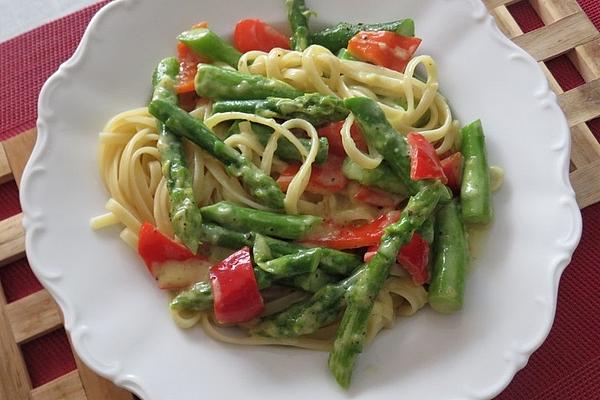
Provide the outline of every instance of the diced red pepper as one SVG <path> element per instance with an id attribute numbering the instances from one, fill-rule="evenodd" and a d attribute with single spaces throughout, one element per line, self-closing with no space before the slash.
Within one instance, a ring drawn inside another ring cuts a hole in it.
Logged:
<path id="1" fill-rule="evenodd" d="M 421 43 L 421 39 L 414 37 L 403 36 L 393 32 L 381 31 L 369 32 L 365 31 L 361 31 L 351 38 L 347 48 L 350 53 L 360 59 L 366 61 L 401 72 L 403 72 L 406 66 Z"/>
<path id="2" fill-rule="evenodd" d="M 246 322 L 260 315 L 264 309 L 263 302 L 254 273 L 249 247 L 244 247 L 210 269 L 210 279 L 214 301 L 214 311 L 217 321 L 221 324 L 232 324 Z"/>
<path id="3" fill-rule="evenodd" d="M 456 152 L 440 161 L 444 174 L 447 178 L 447 185 L 452 189 L 454 193 L 458 193 L 460 190 L 462 180 L 462 176 L 463 158 L 461 152 Z"/>
<path id="4" fill-rule="evenodd" d="M 197 65 L 200 63 L 207 63 L 211 61 L 204 57 L 199 56 L 192 51 L 182 42 L 178 42 L 177 49 L 177 53 L 180 64 L 180 70 L 178 76 L 177 83 L 175 87 L 177 93 L 180 94 L 192 92 L 195 93 L 194 80 L 197 70 Z M 208 28 L 208 23 L 206 22 L 199 22 L 191 28 Z"/>
<path id="5" fill-rule="evenodd" d="M 144 261 L 149 271 L 156 280 L 161 289 L 173 289 L 185 287 L 196 282 L 201 271 L 201 266 L 205 265 L 207 258 L 200 255 L 194 255 L 190 250 L 161 233 L 155 226 L 146 221 L 142 226 L 139 233 L 138 252 Z"/>
<path id="6" fill-rule="evenodd" d="M 397 258 L 398 263 L 404 267 L 411 276 L 414 283 L 418 285 L 421 285 L 429 281 L 429 272 L 428 268 L 429 254 L 429 244 L 422 236 L 415 232 L 410 242 L 401 248 Z"/>
<path id="7" fill-rule="evenodd" d="M 342 143 L 341 129 L 345 121 L 337 121 L 339 122 L 334 122 L 322 127 L 317 130 L 319 136 L 327 138 L 329 143 L 329 153 L 344 157 L 347 156 Z M 358 149 L 364 152 L 368 151 L 367 143 L 359 127 L 355 124 L 353 124 L 350 130 L 350 134 Z"/>
<path id="8" fill-rule="evenodd" d="M 444 173 L 438 156 L 432 144 L 427 141 L 424 136 L 418 133 L 412 132 L 407 135 L 407 140 L 410 147 L 411 167 L 410 176 L 412 180 L 435 179 L 440 179 L 441 183 L 447 184 L 447 178 Z"/>
<path id="9" fill-rule="evenodd" d="M 234 45 L 239 51 L 243 53 L 254 50 L 258 50 L 268 52 L 274 48 L 290 49 L 289 38 L 270 25 L 259 19 L 244 19 L 239 21 L 236 25 L 234 33 Z"/>
<path id="10" fill-rule="evenodd" d="M 378 245 L 373 245 L 369 247 L 368 248 L 364 255 L 364 262 L 369 262 L 375 255 L 376 254 L 378 249 Z"/>
<path id="11" fill-rule="evenodd" d="M 193 111 L 195 109 L 201 105 L 206 105 L 210 99 L 199 97 L 194 90 L 193 92 L 189 92 L 180 94 L 178 96 L 179 103 L 179 107 L 189 112 Z"/>
<path id="12" fill-rule="evenodd" d="M 429 244 L 418 233 L 414 233 L 410 242 L 402 247 L 397 257 L 397 261 L 410 275 L 414 283 L 418 285 L 423 285 L 429 281 L 429 272 L 428 268 L 429 256 Z M 368 262 L 373 258 L 377 251 L 379 245 L 373 245 L 367 249 L 364 255 L 364 262 Z"/>
<path id="13" fill-rule="evenodd" d="M 194 80 L 197 70 L 197 66 L 199 63 L 208 61 L 192 52 L 184 43 L 178 41 L 177 49 L 177 53 L 180 64 L 180 70 L 177 78 L 177 82 L 175 88 L 177 93 L 180 94 L 195 92 L 194 84 Z"/>
<path id="14" fill-rule="evenodd" d="M 340 227 L 333 224 L 325 224 L 322 230 L 316 232 L 305 239 L 304 242 L 316 245 L 340 250 L 357 248 L 378 245 L 383 233 L 384 228 L 390 224 L 398 221 L 400 217 L 400 211 L 392 211 L 380 216 L 371 222 L 358 226 L 344 226 Z"/>
<path id="15" fill-rule="evenodd" d="M 188 249 L 183 245 L 176 242 L 160 232 L 155 226 L 148 222 L 144 222 L 141 227 L 139 233 L 138 252 L 148 266 L 155 263 L 161 263 L 167 261 L 184 261 L 196 256 Z"/>
<path id="16" fill-rule="evenodd" d="M 195 109 L 196 107 L 197 102 L 199 98 L 195 92 L 196 91 L 192 91 L 188 92 L 182 93 L 178 95 L 179 105 L 181 108 L 189 112 Z"/>
<path id="17" fill-rule="evenodd" d="M 333 155 L 329 155 L 325 163 L 320 165 L 312 164 L 311 176 L 306 189 L 307 192 L 318 194 L 329 194 L 337 192 L 344 189 L 347 185 L 349 181 L 342 172 L 342 168 L 343 158 Z M 301 165 L 296 164 L 292 164 L 278 177 L 277 182 L 282 190 L 286 192 L 292 180 L 299 170 Z"/>
<path id="18" fill-rule="evenodd" d="M 381 190 L 364 186 L 360 186 L 360 188 L 357 193 L 353 196 L 354 200 L 362 202 L 379 207 L 393 207 L 397 206 L 400 202 L 400 198 Z"/>

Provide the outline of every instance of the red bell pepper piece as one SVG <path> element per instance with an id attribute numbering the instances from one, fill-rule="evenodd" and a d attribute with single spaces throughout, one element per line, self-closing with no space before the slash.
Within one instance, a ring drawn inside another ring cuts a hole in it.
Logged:
<path id="1" fill-rule="evenodd" d="M 412 180 L 435 179 L 440 179 L 441 183 L 447 184 L 447 178 L 444 173 L 438 156 L 432 144 L 427 141 L 424 136 L 418 133 L 412 132 L 407 135 L 407 140 L 410 147 L 411 167 L 410 176 Z"/>
<path id="2" fill-rule="evenodd" d="M 178 41 L 177 50 L 177 54 L 180 65 L 180 69 L 175 87 L 177 94 L 190 93 L 190 92 L 195 93 L 194 80 L 197 70 L 197 65 L 200 63 L 207 63 L 211 60 L 200 56 L 191 51 L 184 43 Z M 208 28 L 208 22 L 199 22 L 191 28 Z"/>
<path id="3" fill-rule="evenodd" d="M 444 174 L 447 178 L 447 185 L 452 189 L 454 193 L 458 193 L 460 190 L 462 180 L 462 176 L 463 158 L 461 152 L 456 152 L 440 161 Z"/>
<path id="4" fill-rule="evenodd" d="M 371 222 L 358 226 L 347 226 L 339 227 L 332 224 L 325 226 L 322 230 L 311 235 L 303 241 L 310 244 L 341 250 L 357 248 L 378 245 L 383 233 L 384 228 L 390 224 L 398 221 L 400 217 L 400 211 L 392 211 L 380 216 Z"/>
<path id="5" fill-rule="evenodd" d="M 403 36 L 393 32 L 381 31 L 368 32 L 366 31 L 361 31 L 351 38 L 347 48 L 350 53 L 360 59 L 366 61 L 401 72 L 403 72 L 406 66 L 421 43 L 421 39 L 414 37 Z"/>
<path id="6" fill-rule="evenodd" d="M 190 250 L 161 233 L 155 226 L 148 222 L 144 222 L 139 232 L 138 252 L 144 261 L 148 270 L 157 281 L 160 289 L 173 289 L 185 287 L 196 282 L 201 272 L 201 267 L 206 264 L 207 258 L 200 255 L 194 255 Z"/>
<path id="7" fill-rule="evenodd" d="M 368 248 L 364 255 L 364 262 L 366 263 L 370 261 L 375 255 L 376 254 L 378 249 L 378 245 L 373 245 L 369 247 Z"/>
<path id="8" fill-rule="evenodd" d="M 379 207 L 396 207 L 400 202 L 400 198 L 378 189 L 364 186 L 360 186 L 360 188 L 357 193 L 353 195 L 354 200 L 372 205 Z"/>
<path id="9" fill-rule="evenodd" d="M 197 70 L 198 63 L 206 61 L 194 53 L 183 43 L 179 42 L 177 46 L 177 53 L 180 64 L 180 69 L 175 87 L 177 94 L 192 93 L 195 91 L 194 84 L 194 80 Z"/>
<path id="10" fill-rule="evenodd" d="M 422 285 L 429 281 L 429 271 L 428 267 L 429 257 L 429 245 L 427 241 L 422 238 L 422 236 L 415 232 L 410 242 L 402 247 L 397 257 L 397 261 L 410 275 L 414 283 L 418 285 Z M 367 249 L 364 255 L 364 261 L 368 262 L 373 258 L 377 251 L 379 245 L 373 245 Z"/>
<path id="11" fill-rule="evenodd" d="M 234 324 L 248 321 L 260 315 L 264 309 L 263 302 L 254 273 L 251 260 L 250 249 L 246 246 L 214 266 L 210 270 L 210 279 L 214 301 L 214 311 L 217 321 L 221 324 Z"/>
<path id="12" fill-rule="evenodd" d="M 239 21 L 236 25 L 234 33 L 234 46 L 242 53 L 253 50 L 258 50 L 268 52 L 274 48 L 290 49 L 289 38 L 278 31 L 273 27 L 259 19 L 244 19 Z"/>
<path id="13" fill-rule="evenodd" d="M 346 156 L 346 154 L 342 144 L 341 129 L 345 121 L 337 121 L 339 122 L 334 122 L 322 127 L 317 130 L 319 136 L 327 138 L 329 143 L 329 153 L 344 157 Z M 350 130 L 351 137 L 355 142 L 358 149 L 364 152 L 368 151 L 367 143 L 359 127 L 355 124 L 353 124 Z"/>
<path id="14" fill-rule="evenodd" d="M 160 232 L 155 226 L 148 222 L 144 222 L 141 227 L 139 233 L 138 252 L 148 266 L 157 263 L 162 263 L 166 261 L 184 261 L 197 256 L 184 246 L 172 240 Z"/>
<path id="15" fill-rule="evenodd" d="M 429 243 L 415 231 L 410 242 L 401 248 L 397 258 L 398 263 L 404 267 L 411 276 L 414 283 L 418 285 L 421 285 L 429 281 L 429 272 L 428 268 L 429 254 Z"/>
<path id="16" fill-rule="evenodd" d="M 192 92 L 188 92 L 182 93 L 178 95 L 179 105 L 181 108 L 189 112 L 195 109 L 199 98 L 195 92 L 196 91 L 190 91 Z"/>
<path id="17" fill-rule="evenodd" d="M 309 181 L 306 190 L 308 192 L 318 194 L 329 194 L 337 192 L 344 189 L 347 185 L 349 181 L 342 173 L 342 168 L 343 158 L 333 155 L 329 155 L 325 163 L 319 165 L 313 164 Z M 299 170 L 300 165 L 296 164 L 291 164 L 279 177 L 277 181 L 282 191 L 286 192 L 292 180 Z"/>

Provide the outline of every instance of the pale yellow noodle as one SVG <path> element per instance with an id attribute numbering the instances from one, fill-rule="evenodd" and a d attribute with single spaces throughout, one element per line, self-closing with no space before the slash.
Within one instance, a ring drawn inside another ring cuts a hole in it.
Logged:
<path id="1" fill-rule="evenodd" d="M 307 185 L 311 175 L 312 165 L 316 158 L 320 146 L 319 137 L 315 128 L 306 121 L 298 119 L 294 119 L 285 122 L 282 126 L 287 129 L 298 128 L 305 130 L 311 139 L 311 145 L 310 150 L 299 170 L 289 184 L 284 201 L 284 205 L 285 209 L 288 214 L 298 214 L 298 202 Z M 303 147 L 301 144 L 299 147 Z"/>
<path id="2" fill-rule="evenodd" d="M 94 217 L 90 221 L 90 226 L 95 230 L 101 229 L 110 226 L 117 224 L 120 222 L 116 215 L 111 212 L 104 214 Z"/>
<path id="3" fill-rule="evenodd" d="M 427 293 L 422 285 L 415 285 L 410 278 L 401 278 L 392 276 L 387 279 L 374 304 L 369 321 L 367 331 L 367 341 L 371 341 L 381 329 L 391 327 L 394 321 L 395 315 L 408 316 L 412 315 L 427 304 Z"/>
<path id="4" fill-rule="evenodd" d="M 138 232 L 141 226 L 142 221 L 137 218 L 131 211 L 121 204 L 112 198 L 106 202 L 105 208 L 113 213 L 119 220 L 124 225 L 129 229 L 134 232 Z"/>
<path id="5" fill-rule="evenodd" d="M 174 232 L 169 216 L 169 209 L 167 189 L 165 180 L 164 178 L 160 180 L 155 193 L 153 208 L 154 220 L 157 227 L 161 232 L 170 237 L 174 237 Z"/>
<path id="6" fill-rule="evenodd" d="M 440 139 L 444 139 L 445 147 L 449 147 L 447 136 L 452 127 L 453 120 L 448 104 L 438 91 L 437 68 L 433 58 L 425 55 L 414 57 L 408 64 L 404 73 L 394 71 L 366 63 L 340 59 L 321 46 L 314 45 L 309 47 L 303 52 L 277 50 L 277 56 L 265 52 L 255 51 L 244 54 L 238 63 L 238 69 L 243 72 L 278 77 L 298 88 L 307 91 L 316 91 L 323 94 L 334 95 L 344 98 L 352 96 L 367 96 L 378 99 L 381 106 L 393 127 L 402 135 L 414 130 L 424 135 L 429 141 L 437 143 Z M 404 98 L 407 104 L 406 110 L 399 105 L 393 106 L 383 101 L 383 97 Z M 418 65 L 422 65 L 427 73 L 427 79 L 424 83 L 415 77 L 415 72 Z M 429 109 L 430 119 L 424 128 L 413 126 Z M 437 148 L 439 154 L 443 149 Z"/>
<path id="7" fill-rule="evenodd" d="M 491 190 L 495 192 L 496 191 L 502 186 L 504 179 L 504 170 L 501 168 L 497 166 L 490 166 L 489 170 L 491 185 Z"/>
<path id="8" fill-rule="evenodd" d="M 291 306 L 291 305 L 307 298 L 307 296 L 304 292 L 296 291 L 284 296 L 276 299 L 265 304 L 265 309 L 261 315 L 263 317 L 271 315 L 284 310 Z"/>
<path id="9" fill-rule="evenodd" d="M 364 169 L 374 169 L 380 164 L 383 159 L 381 155 L 377 154 L 371 155 L 366 155 L 359 150 L 351 136 L 350 130 L 354 121 L 354 117 L 351 113 L 345 120 L 341 129 L 342 144 L 346 153 L 350 159 Z M 372 149 L 371 153 L 375 153 Z"/>
<path id="10" fill-rule="evenodd" d="M 137 231 L 133 231 L 128 228 L 126 228 L 122 230 L 120 234 L 120 238 L 131 248 L 135 251 L 137 252 L 138 246 L 138 235 Z"/>
<path id="11" fill-rule="evenodd" d="M 189 329 L 196 325 L 196 324 L 200 322 L 204 315 L 205 314 L 200 312 L 194 313 L 188 316 L 183 315 L 177 311 L 171 308 L 169 308 L 170 313 L 173 320 L 177 326 L 183 329 Z"/>

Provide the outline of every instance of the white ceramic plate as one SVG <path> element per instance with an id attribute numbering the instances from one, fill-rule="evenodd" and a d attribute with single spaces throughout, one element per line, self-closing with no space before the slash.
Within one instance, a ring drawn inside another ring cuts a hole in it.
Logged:
<path id="1" fill-rule="evenodd" d="M 356 0 L 319 2 L 309 1 L 319 13 L 318 23 L 334 23 L 341 20 L 375 22 L 412 16 L 424 41 L 419 52 L 434 55 L 439 65 L 441 87 L 463 124 L 480 117 L 485 124 L 490 163 L 502 166 L 506 173 L 505 185 L 494 197 L 497 218 L 481 247 L 468 282 L 464 311 L 452 316 L 440 316 L 426 309 L 412 318 L 399 320 L 394 329 L 385 331 L 360 357 L 349 392 L 339 389 L 327 370 L 325 353 L 274 347 L 238 347 L 214 342 L 198 328 L 183 332 L 172 323 L 167 308 L 167 296 L 158 290 L 137 256 L 120 241 L 116 228 L 94 233 L 89 227 L 89 218 L 102 212 L 107 196 L 96 169 L 97 131 L 117 112 L 144 105 L 149 97 L 151 72 L 158 59 L 174 53 L 176 35 L 199 20 L 207 20 L 217 32 L 228 35 L 241 17 L 258 17 L 285 27 L 284 0 L 253 1 L 183 0 L 175 2 L 124 0 L 111 3 L 94 17 L 76 53 L 46 82 L 39 100 L 38 141 L 23 178 L 22 194 L 27 251 L 33 270 L 64 311 L 65 324 L 79 355 L 93 370 L 146 399 L 181 399 L 205 397 L 259 399 L 350 398 L 358 395 L 367 399 L 485 399 L 500 392 L 545 338 L 553 322 L 559 278 L 578 241 L 581 229 L 580 215 L 568 178 L 570 139 L 566 121 L 536 62 L 501 34 L 479 0 L 380 0 L 374 3 Z"/>

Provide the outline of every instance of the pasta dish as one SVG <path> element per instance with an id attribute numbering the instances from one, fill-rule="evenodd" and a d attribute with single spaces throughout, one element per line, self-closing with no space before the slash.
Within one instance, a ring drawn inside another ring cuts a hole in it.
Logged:
<path id="1" fill-rule="evenodd" d="M 210 21 L 198 23 L 177 37 L 177 56 L 158 61 L 152 80 L 151 100 L 146 107 L 127 110 L 113 117 L 99 134 L 99 171 L 110 197 L 104 214 L 91 219 L 93 229 L 122 225 L 121 239 L 139 254 L 160 288 L 173 294 L 169 309 L 180 328 L 201 327 L 212 339 L 240 345 L 285 345 L 330 352 L 329 367 L 338 383 L 347 388 L 358 356 L 383 328 L 390 328 L 399 317 L 411 316 L 426 305 L 443 314 L 458 312 L 462 307 L 470 258 L 467 228 L 491 223 L 493 216 L 491 193 L 499 187 L 503 171 L 488 164 L 481 120 L 463 126 L 454 118 L 449 103 L 440 92 L 436 62 L 431 56 L 418 53 L 419 39 L 412 19 L 372 24 L 341 23 L 316 32 L 309 28 L 310 11 L 303 0 L 286 0 L 291 38 L 259 19 L 243 19 L 235 26 L 232 45 L 210 29 Z"/>

